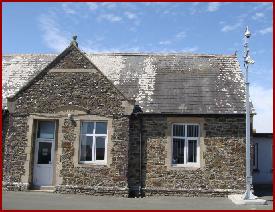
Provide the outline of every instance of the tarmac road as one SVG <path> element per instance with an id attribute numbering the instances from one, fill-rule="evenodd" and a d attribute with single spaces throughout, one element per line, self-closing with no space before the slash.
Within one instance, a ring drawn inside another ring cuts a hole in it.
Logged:
<path id="1" fill-rule="evenodd" d="M 252 205 L 241 206 L 233 204 L 229 199 L 217 197 L 216 198 L 200 197 L 156 197 L 134 198 L 111 197 L 105 196 L 94 196 L 74 194 L 62 194 L 42 192 L 36 192 L 32 191 L 26 192 L 8 192 L 2 191 L 2 201 L 3 209 L 63 209 L 67 210 L 74 209 L 107 209 L 111 210 L 136 209 L 156 209 L 160 210 L 169 209 L 179 209 L 183 210 L 190 209 L 210 209 L 214 210 L 237 209 L 264 209 L 271 210 L 273 203 L 273 196 L 260 197 L 269 200 L 267 205 L 250 206 Z"/>

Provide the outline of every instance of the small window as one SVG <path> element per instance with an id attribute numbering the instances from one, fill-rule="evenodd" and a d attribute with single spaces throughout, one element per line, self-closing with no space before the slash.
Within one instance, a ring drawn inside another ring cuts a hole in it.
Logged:
<path id="1" fill-rule="evenodd" d="M 179 165 L 195 165 L 195 166 L 199 165 L 199 125 L 195 124 L 173 124 L 172 127 L 172 133 L 173 131 L 172 140 L 172 165 L 176 166 Z"/>
<path id="2" fill-rule="evenodd" d="M 50 121 L 39 121 L 38 123 L 37 138 L 50 139 L 54 139 L 55 126 L 54 122 Z"/>
<path id="3" fill-rule="evenodd" d="M 106 153 L 107 131 L 107 122 L 82 122 L 81 125 L 80 147 L 80 162 L 83 163 L 99 163 L 106 162 Z"/>

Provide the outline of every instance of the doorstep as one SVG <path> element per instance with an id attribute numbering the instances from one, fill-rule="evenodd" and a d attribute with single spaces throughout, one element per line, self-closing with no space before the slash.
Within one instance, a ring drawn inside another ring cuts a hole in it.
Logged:
<path id="1" fill-rule="evenodd" d="M 55 186 L 32 186 L 32 189 L 31 187 L 30 191 L 35 192 L 51 192 L 51 193 L 55 192 Z"/>

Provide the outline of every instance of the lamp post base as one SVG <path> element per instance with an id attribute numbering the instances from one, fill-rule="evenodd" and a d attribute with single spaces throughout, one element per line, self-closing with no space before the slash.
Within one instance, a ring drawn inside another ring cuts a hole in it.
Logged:
<path id="1" fill-rule="evenodd" d="M 246 192 L 244 194 L 243 199 L 246 200 L 253 200 L 257 199 L 257 196 L 254 195 L 251 191 L 252 190 L 246 190 Z"/>
<path id="2" fill-rule="evenodd" d="M 233 195 L 229 195 L 228 197 L 234 204 L 239 205 L 266 205 L 267 203 L 267 201 L 263 199 L 259 199 L 255 196 L 252 194 L 255 198 L 256 199 L 244 199 L 244 194 L 231 194 Z"/>

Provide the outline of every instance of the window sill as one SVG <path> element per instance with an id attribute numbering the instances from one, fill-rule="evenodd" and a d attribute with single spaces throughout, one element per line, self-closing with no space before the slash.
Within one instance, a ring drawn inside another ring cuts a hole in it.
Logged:
<path id="1" fill-rule="evenodd" d="M 76 165 L 79 167 L 107 167 L 107 162 L 80 162 Z"/>
<path id="2" fill-rule="evenodd" d="M 174 165 L 176 164 L 171 164 L 170 168 L 173 169 L 189 170 L 195 170 L 200 169 L 200 165 L 198 164 L 186 165 L 188 164 L 180 164 Z"/>

